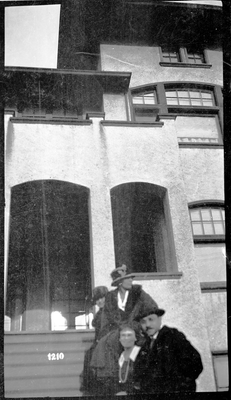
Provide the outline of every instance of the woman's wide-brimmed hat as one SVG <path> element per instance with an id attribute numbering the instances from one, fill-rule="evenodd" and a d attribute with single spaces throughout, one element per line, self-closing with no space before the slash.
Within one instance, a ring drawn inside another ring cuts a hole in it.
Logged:
<path id="1" fill-rule="evenodd" d="M 97 300 L 106 296 L 108 292 L 108 288 L 105 286 L 98 286 L 94 288 L 92 292 L 92 298 L 91 300 L 93 304 L 95 304 Z"/>
<path id="2" fill-rule="evenodd" d="M 130 272 L 125 264 L 121 265 L 123 266 L 117 268 L 111 272 L 111 276 L 113 281 L 112 280 L 111 286 L 118 286 L 118 284 L 122 282 L 123 279 L 132 278 L 136 277 L 135 276 L 135 274 Z"/>

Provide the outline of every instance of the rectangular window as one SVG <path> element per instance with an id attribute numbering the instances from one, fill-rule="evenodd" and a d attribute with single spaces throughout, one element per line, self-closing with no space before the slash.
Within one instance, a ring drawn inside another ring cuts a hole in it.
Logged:
<path id="1" fill-rule="evenodd" d="M 149 93 L 137 94 L 138 95 L 134 94 L 132 97 L 132 100 L 133 104 L 139 104 L 152 105 L 157 104 L 157 100 L 156 91 L 153 91 Z"/>
<path id="2" fill-rule="evenodd" d="M 225 228 L 224 213 L 222 208 L 196 208 L 190 210 L 191 221 L 192 225 L 193 233 L 194 236 L 199 235 L 225 235 Z"/>
<path id="3" fill-rule="evenodd" d="M 214 371 L 217 389 L 217 391 L 228 391 L 229 389 L 229 371 L 228 360 L 228 356 L 225 352 L 224 354 L 213 354 Z"/>
<path id="4" fill-rule="evenodd" d="M 212 92 L 200 90 L 180 89 L 169 89 L 165 91 L 167 104 L 170 105 L 188 106 L 192 107 L 196 106 L 201 107 L 211 107 L 215 106 L 215 100 Z"/>
<path id="5" fill-rule="evenodd" d="M 162 55 L 164 63 L 165 62 L 173 63 L 180 62 L 180 55 L 178 51 L 176 50 L 177 51 L 172 51 L 162 50 Z"/>
<path id="6" fill-rule="evenodd" d="M 201 64 L 205 63 L 205 58 L 203 53 L 198 52 L 194 52 L 190 50 L 188 50 L 187 55 L 188 63 L 195 64 Z"/>
<path id="7" fill-rule="evenodd" d="M 203 50 L 193 49 L 184 47 L 180 47 L 178 48 L 161 48 L 161 61 L 163 64 L 174 64 L 174 66 L 184 66 L 184 64 L 191 64 L 192 68 L 193 66 L 206 67 L 210 67 L 211 65 L 207 63 L 207 61 Z"/>

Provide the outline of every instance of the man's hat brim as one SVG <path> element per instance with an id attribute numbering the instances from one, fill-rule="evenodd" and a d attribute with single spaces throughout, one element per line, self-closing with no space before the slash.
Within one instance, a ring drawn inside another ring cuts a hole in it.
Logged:
<path id="1" fill-rule="evenodd" d="M 153 308 L 153 309 L 148 310 L 145 312 L 144 310 L 144 312 L 139 314 L 135 319 L 137 321 L 139 321 L 144 318 L 150 315 L 154 314 L 160 317 L 161 316 L 163 316 L 165 314 L 165 310 L 157 308 Z"/>
<path id="2" fill-rule="evenodd" d="M 135 274 L 131 274 L 133 273 L 126 275 L 125 276 L 116 278 L 111 284 L 111 286 L 118 286 L 119 283 L 123 280 L 129 278 L 134 278 L 135 276 Z"/>

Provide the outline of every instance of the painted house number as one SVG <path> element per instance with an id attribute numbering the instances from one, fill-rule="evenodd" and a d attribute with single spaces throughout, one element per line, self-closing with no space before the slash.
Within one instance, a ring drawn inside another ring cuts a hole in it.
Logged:
<path id="1" fill-rule="evenodd" d="M 62 353 L 49 353 L 47 356 L 49 361 L 62 360 L 64 359 L 64 353 L 60 352 Z"/>

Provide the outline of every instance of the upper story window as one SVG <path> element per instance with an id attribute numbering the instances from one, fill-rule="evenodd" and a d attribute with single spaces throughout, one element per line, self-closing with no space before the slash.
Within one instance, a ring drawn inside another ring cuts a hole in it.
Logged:
<path id="1" fill-rule="evenodd" d="M 171 115 L 177 117 L 175 120 L 176 132 L 179 143 L 189 145 L 197 143 L 205 145 L 210 144 L 222 144 L 222 135 L 223 109 L 222 90 L 220 86 L 190 82 L 160 82 L 153 85 L 147 85 L 135 88 L 131 90 L 131 116 L 133 121 L 143 123 L 153 123 L 166 116 Z"/>
<path id="2" fill-rule="evenodd" d="M 134 91 L 132 92 L 133 114 L 133 119 L 137 122 L 155 122 L 159 111 L 158 106 L 157 92 L 155 87 L 146 91 L 138 92 Z"/>
<path id="3" fill-rule="evenodd" d="M 132 266 L 132 271 L 138 273 L 158 273 L 175 272 L 177 268 L 171 222 L 168 210 L 169 210 L 168 197 L 166 189 L 153 184 L 141 182 L 129 182 L 117 186 L 111 189 L 111 201 L 113 225 L 113 229 L 115 256 L 116 264 L 121 265 L 124 263 Z"/>
<path id="4" fill-rule="evenodd" d="M 199 207 L 191 209 L 190 212 L 191 221 L 194 239 L 198 238 L 198 235 L 203 241 L 207 237 L 212 235 L 213 237 L 219 235 L 225 235 L 225 222 L 224 207 L 216 207 L 212 206 L 210 207 Z"/>
<path id="5" fill-rule="evenodd" d="M 195 258 L 200 282 L 226 282 L 225 242 L 225 219 L 224 206 L 220 203 L 213 202 L 215 203 L 207 202 L 209 203 L 201 203 L 191 204 L 189 208 L 194 244 Z"/>
<path id="6" fill-rule="evenodd" d="M 167 105 L 173 105 L 188 106 L 186 105 L 192 106 L 196 106 L 211 107 L 216 105 L 215 102 L 214 96 L 212 91 L 195 89 L 169 89 L 165 91 Z"/>
<path id="7" fill-rule="evenodd" d="M 148 93 L 144 93 L 139 95 L 134 94 L 132 97 L 133 104 L 143 104 L 148 105 L 157 104 L 157 99 L 156 92 L 154 89 L 153 91 Z"/>
<path id="8" fill-rule="evenodd" d="M 212 66 L 208 63 L 208 59 L 206 51 L 198 49 L 182 47 L 176 48 L 167 48 L 161 47 L 160 52 L 161 58 L 160 65 L 165 66 L 177 66 L 184 67 L 182 66 L 191 67 L 205 67 L 207 68 Z"/>
<path id="9" fill-rule="evenodd" d="M 165 62 L 171 63 L 180 62 L 180 56 L 178 51 L 177 50 L 173 51 L 164 50 L 164 52 L 162 49 L 162 57 L 164 62 Z"/>

